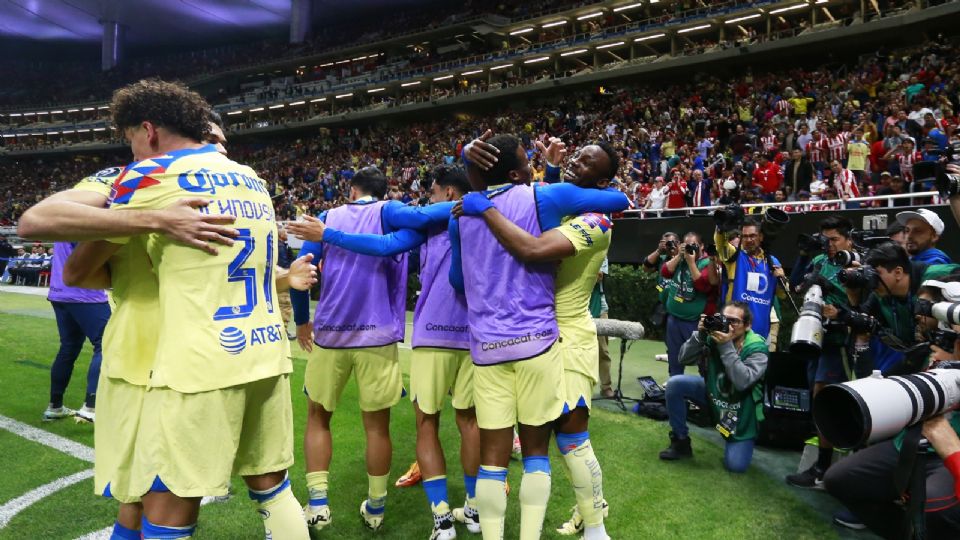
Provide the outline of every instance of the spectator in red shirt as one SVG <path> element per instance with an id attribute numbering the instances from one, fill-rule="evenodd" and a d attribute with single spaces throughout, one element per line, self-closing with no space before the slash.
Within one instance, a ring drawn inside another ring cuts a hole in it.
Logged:
<path id="1" fill-rule="evenodd" d="M 671 181 L 668 185 L 668 195 L 667 208 L 686 208 L 686 203 L 687 184 L 683 179 L 682 174 L 678 171 L 674 171 L 671 178 Z"/>
<path id="2" fill-rule="evenodd" d="M 775 192 L 782 187 L 783 181 L 783 171 L 781 167 L 775 163 L 769 161 L 767 154 L 760 153 L 757 164 L 752 176 L 754 185 L 760 187 L 763 199 L 769 202 L 773 200 Z"/>

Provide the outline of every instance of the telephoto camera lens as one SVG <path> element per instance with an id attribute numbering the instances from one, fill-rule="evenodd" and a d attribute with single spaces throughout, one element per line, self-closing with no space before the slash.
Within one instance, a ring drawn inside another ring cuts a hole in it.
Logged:
<path id="1" fill-rule="evenodd" d="M 852 250 L 844 250 L 836 253 L 834 257 L 834 262 L 838 265 L 845 268 L 851 266 L 854 262 L 862 264 L 862 257 L 860 253 Z"/>
<path id="2" fill-rule="evenodd" d="M 960 404 L 960 369 L 933 369 L 928 371 L 908 375 L 883 378 L 878 370 L 872 376 L 845 383 L 829 385 L 818 392 L 814 402 L 813 413 L 815 423 L 821 435 L 839 448 L 848 449 L 891 438 L 904 428 L 948 411 Z"/>
<path id="3" fill-rule="evenodd" d="M 960 325 L 960 303 L 948 302 L 940 302 L 933 304 L 931 310 L 932 316 L 942 323 L 952 325 Z"/>
<path id="4" fill-rule="evenodd" d="M 820 354 L 824 334 L 822 313 L 823 307 L 823 299 L 822 290 L 819 285 L 811 285 L 805 294 L 800 314 L 791 331 L 790 352 L 805 357 L 813 358 Z"/>

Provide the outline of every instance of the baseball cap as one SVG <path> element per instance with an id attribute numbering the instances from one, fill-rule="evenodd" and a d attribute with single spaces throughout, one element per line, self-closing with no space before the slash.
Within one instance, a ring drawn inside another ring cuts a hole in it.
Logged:
<path id="1" fill-rule="evenodd" d="M 920 209 L 915 211 L 906 211 L 898 213 L 896 216 L 897 221 L 902 225 L 906 225 L 909 220 L 914 219 L 922 220 L 932 227 L 937 235 L 942 235 L 945 227 L 943 222 L 937 214 L 927 209 Z"/>
<path id="2" fill-rule="evenodd" d="M 733 190 L 737 187 L 737 183 L 733 180 L 726 180 L 723 184 L 723 189 L 729 190 Z"/>

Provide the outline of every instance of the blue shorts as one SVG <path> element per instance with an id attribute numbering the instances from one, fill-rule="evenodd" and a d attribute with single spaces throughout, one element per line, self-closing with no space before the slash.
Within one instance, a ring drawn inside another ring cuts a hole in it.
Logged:
<path id="1" fill-rule="evenodd" d="M 808 364 L 808 379 L 812 387 L 816 383 L 821 383 L 832 384 L 845 382 L 849 380 L 843 359 L 845 355 L 842 347 L 826 345 L 823 348 L 819 357 Z"/>

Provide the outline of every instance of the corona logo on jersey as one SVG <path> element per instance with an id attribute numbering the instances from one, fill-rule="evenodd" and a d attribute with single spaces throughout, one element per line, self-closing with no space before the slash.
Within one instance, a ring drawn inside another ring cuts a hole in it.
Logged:
<path id="1" fill-rule="evenodd" d="M 257 179 L 237 172 L 213 172 L 205 168 L 197 170 L 188 170 L 178 176 L 178 184 L 181 189 L 191 193 L 204 193 L 215 196 L 218 187 L 242 187 L 263 193 L 267 193 L 266 187 Z"/>

